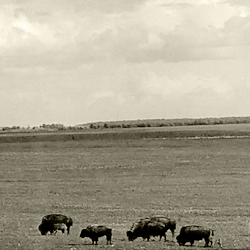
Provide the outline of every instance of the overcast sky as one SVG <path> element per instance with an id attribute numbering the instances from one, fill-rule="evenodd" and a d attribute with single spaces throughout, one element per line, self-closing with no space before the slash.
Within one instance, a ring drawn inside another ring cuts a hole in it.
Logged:
<path id="1" fill-rule="evenodd" d="M 85 122 L 153 118 L 216 117 L 227 116 L 250 116 L 250 0 L 244 0 L 38 0 L 0 0 L 0 126 L 27 125 L 34 126 L 46 123 L 62 123 L 66 125 L 81 124 Z"/>

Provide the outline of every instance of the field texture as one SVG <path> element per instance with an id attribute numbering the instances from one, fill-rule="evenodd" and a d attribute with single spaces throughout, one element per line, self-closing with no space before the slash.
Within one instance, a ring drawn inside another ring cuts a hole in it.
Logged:
<path id="1" fill-rule="evenodd" d="M 250 245 L 249 211 L 250 203 L 250 157 L 249 150 L 250 138 L 212 139 L 204 139 L 192 140 L 185 138 L 150 138 L 119 138 L 115 140 L 94 138 L 74 140 L 70 135 L 71 140 L 32 141 L 20 139 L 13 142 L 5 138 L 5 142 L 0 143 L 0 193 L 1 197 L 0 210 L 0 249 L 47 250 L 111 249 L 132 249 L 136 250 L 153 249 L 203 249 L 204 242 L 195 242 L 195 246 L 180 247 L 176 242 L 172 242 L 171 233 L 167 233 L 168 242 L 158 241 L 143 242 L 140 237 L 133 242 L 128 242 L 126 232 L 136 220 L 151 215 L 164 215 L 177 220 L 176 236 L 182 226 L 194 224 L 202 225 L 215 229 L 215 235 L 223 240 L 223 248 L 230 249 L 247 249 Z M 62 236 L 60 232 L 55 236 L 41 236 L 38 227 L 43 216 L 50 213 L 61 213 L 72 217 L 74 223 L 69 236 Z M 113 246 L 106 246 L 106 238 L 100 238 L 98 246 L 92 246 L 90 238 L 79 239 L 80 230 L 91 224 L 105 225 L 113 228 Z"/>

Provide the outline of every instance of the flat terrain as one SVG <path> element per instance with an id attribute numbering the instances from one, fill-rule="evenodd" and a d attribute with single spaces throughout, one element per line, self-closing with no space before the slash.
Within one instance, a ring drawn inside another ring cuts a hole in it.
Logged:
<path id="1" fill-rule="evenodd" d="M 162 136 L 156 131 L 142 138 L 129 136 L 131 132 L 126 132 L 127 136 L 108 137 L 83 137 L 79 134 L 68 134 L 57 140 L 54 134 L 46 134 L 46 138 L 41 140 L 35 135 L 29 135 L 29 139 L 22 135 L 3 135 L 0 139 L 0 212 L 0 249 L 45 250 L 111 249 L 132 249 L 136 250 L 153 249 L 203 249 L 204 242 L 196 242 L 194 247 L 187 246 L 181 247 L 171 240 L 171 232 L 167 233 L 168 242 L 160 242 L 156 241 L 144 242 L 139 238 L 132 242 L 127 241 L 126 232 L 136 220 L 154 214 L 168 216 L 177 220 L 177 235 L 182 226 L 192 224 L 204 225 L 216 230 L 216 235 L 222 238 L 224 249 L 247 249 L 250 244 L 249 212 L 250 204 L 250 137 L 225 139 L 221 138 L 191 140 L 186 137 L 204 135 L 194 129 L 185 131 L 182 127 L 182 132 L 175 128 L 175 137 L 170 130 Z M 74 223 L 69 236 L 62 236 L 60 232 L 55 236 L 41 236 L 37 228 L 43 216 L 50 213 L 62 213 L 71 217 Z M 98 246 L 92 246 L 90 238 L 79 239 L 80 230 L 91 224 L 106 225 L 113 228 L 113 246 L 106 246 L 106 238 L 100 238 Z M 249 126 L 239 130 L 235 129 L 232 135 L 249 135 Z M 229 135 L 231 130 L 227 128 L 219 127 L 220 135 Z M 198 131 L 205 131 L 205 136 L 212 132 L 208 132 L 203 128 Z M 213 137 L 218 135 L 212 131 Z M 145 129 L 137 132 L 144 133 Z"/>

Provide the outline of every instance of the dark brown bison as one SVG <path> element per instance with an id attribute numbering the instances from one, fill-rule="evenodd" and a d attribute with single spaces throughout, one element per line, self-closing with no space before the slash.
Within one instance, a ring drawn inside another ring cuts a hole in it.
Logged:
<path id="1" fill-rule="evenodd" d="M 92 240 L 92 244 L 96 243 L 95 244 L 97 245 L 98 239 L 99 237 L 106 236 L 107 242 L 107 244 L 111 244 L 112 230 L 111 228 L 107 228 L 106 226 L 89 226 L 85 229 L 82 229 L 80 236 L 81 238 L 88 237 Z"/>
<path id="2" fill-rule="evenodd" d="M 190 225 L 192 226 L 186 226 L 182 227 L 180 233 L 176 238 L 179 245 L 185 245 L 186 242 L 190 242 L 191 246 L 193 245 L 194 241 L 198 241 L 204 239 L 205 241 L 205 247 L 212 246 L 213 244 L 213 242 L 214 230 L 209 229 L 204 227 L 195 225 Z"/>
<path id="3" fill-rule="evenodd" d="M 165 234 L 166 230 L 165 229 L 165 225 L 163 223 L 159 222 L 150 222 L 146 224 L 143 229 L 143 238 L 146 238 L 149 242 L 149 240 L 151 236 L 155 237 L 156 236 L 160 236 L 160 240 L 162 237 L 166 237 Z"/>
<path id="4" fill-rule="evenodd" d="M 47 215 L 42 218 L 42 222 L 39 226 L 39 229 L 42 235 L 46 235 L 49 231 L 52 234 L 57 230 L 56 227 L 59 227 L 59 224 L 62 224 L 60 226 L 61 228 L 65 227 L 62 225 L 63 223 L 66 227 L 67 234 L 69 234 L 70 230 L 70 228 L 73 224 L 73 220 L 71 218 L 61 214 L 49 214 L 51 215 Z M 61 229 L 60 229 L 58 230 L 63 230 Z"/>
<path id="5" fill-rule="evenodd" d="M 133 224 L 130 229 L 131 230 L 127 231 L 127 236 L 129 241 L 132 241 L 139 237 L 142 237 L 143 239 L 143 240 L 147 238 L 145 234 L 144 227 L 150 222 L 150 218 L 143 218 L 145 219 L 141 219 L 137 222 L 133 223 Z"/>
<path id="6" fill-rule="evenodd" d="M 42 235 L 46 235 L 49 231 L 52 234 L 56 234 L 57 231 L 60 230 L 62 231 L 62 234 L 66 234 L 65 233 L 67 229 L 67 226 L 63 223 L 42 223 L 44 224 L 40 224 L 38 229 L 39 229 Z"/>
<path id="7" fill-rule="evenodd" d="M 132 241 L 139 237 L 141 237 L 148 240 L 150 239 L 150 236 L 160 236 L 160 241 L 163 236 L 166 242 L 166 231 L 171 230 L 173 238 L 176 227 L 176 223 L 175 221 L 163 216 L 151 216 L 153 217 L 148 217 L 144 219 L 139 220 L 138 222 L 134 223 L 129 231 L 127 231 L 127 236 L 130 242 L 131 241 Z"/>
<path id="8" fill-rule="evenodd" d="M 151 218 L 151 222 L 159 222 L 164 224 L 165 226 L 165 231 L 166 229 L 164 236 L 165 242 L 166 240 L 166 235 L 165 235 L 168 230 L 170 230 L 172 234 L 172 238 L 174 238 L 174 236 L 176 228 L 176 221 L 163 216 L 152 216 Z M 160 241 L 161 239 L 162 235 L 161 237 L 160 235 Z"/>

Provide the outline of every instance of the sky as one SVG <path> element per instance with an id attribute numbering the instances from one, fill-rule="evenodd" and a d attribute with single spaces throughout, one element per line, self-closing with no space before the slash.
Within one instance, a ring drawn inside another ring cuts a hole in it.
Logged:
<path id="1" fill-rule="evenodd" d="M 68 0 L 0 0 L 0 126 L 37 126 L 43 124 L 59 123 L 66 125 L 74 125 L 98 121 L 117 121 L 124 120 L 217 117 L 250 115 L 250 0 Z"/>

